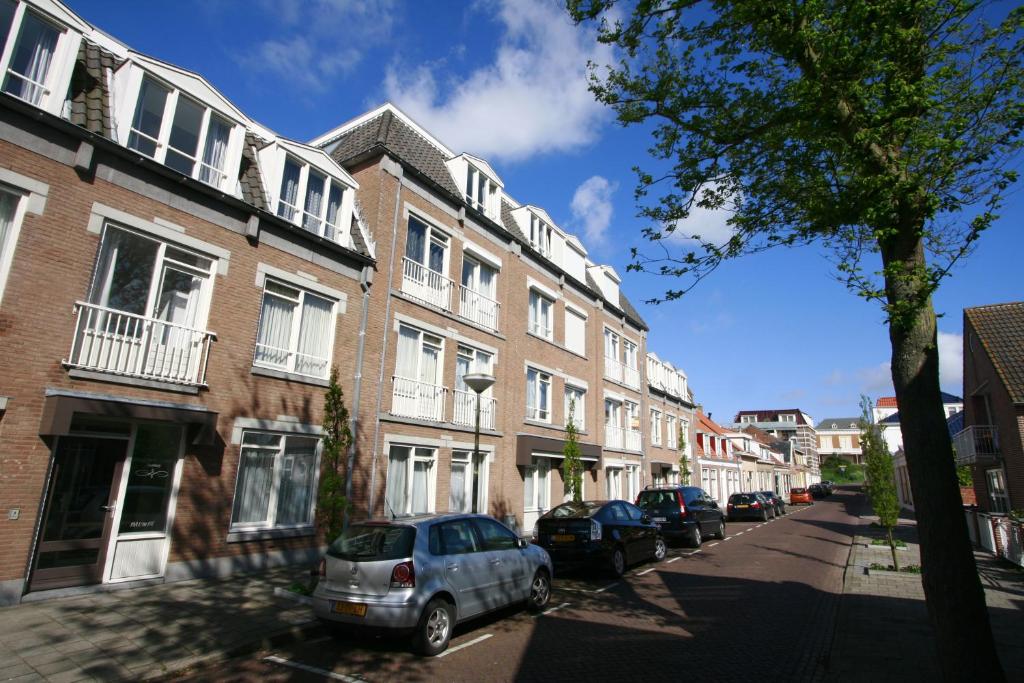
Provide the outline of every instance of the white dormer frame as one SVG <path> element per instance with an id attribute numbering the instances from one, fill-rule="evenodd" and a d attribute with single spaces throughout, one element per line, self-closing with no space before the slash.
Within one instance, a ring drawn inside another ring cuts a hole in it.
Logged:
<path id="1" fill-rule="evenodd" d="M 236 197 L 241 197 L 238 176 L 248 119 L 200 76 L 142 55 L 130 53 L 128 61 L 115 73 L 113 79 L 115 136 L 119 143 L 166 165 L 168 149 L 193 160 L 193 168 L 189 176 Z M 186 99 L 203 110 L 195 157 L 170 147 L 170 135 L 179 103 Z M 144 85 L 146 80 L 167 91 L 159 130 L 156 136 L 132 129 Z M 222 168 L 211 166 L 205 162 L 205 148 L 214 117 L 230 127 Z M 133 130 L 143 141 L 155 146 L 154 154 L 150 154 L 144 149 L 130 146 Z M 209 170 L 209 178 L 202 177 L 204 169 Z"/>
<path id="2" fill-rule="evenodd" d="M 478 210 L 496 222 L 500 223 L 501 207 L 501 197 L 504 186 L 499 176 L 490 164 L 484 160 L 468 154 L 461 154 L 445 162 L 448 168 L 468 205 Z M 483 190 L 481 198 L 481 185 Z"/>
<path id="3" fill-rule="evenodd" d="M 46 0 L 28 3 L 23 0 L 14 0 L 14 12 L 0 58 L 0 87 L 6 93 L 9 81 L 27 82 L 41 90 L 37 100 L 20 98 L 56 116 L 61 116 L 64 110 L 68 88 L 81 42 L 83 32 L 91 31 L 91 27 L 61 4 Z M 32 80 L 12 70 L 12 59 L 19 44 L 26 13 L 30 13 L 56 29 L 59 33 L 52 57 L 44 78 L 40 81 Z"/>
<path id="4" fill-rule="evenodd" d="M 342 199 L 336 222 L 332 241 L 348 248 L 354 248 L 349 228 L 355 209 L 355 192 L 359 187 L 356 180 L 323 151 L 300 143 L 279 138 L 258 152 L 259 162 L 270 200 L 270 211 L 296 225 L 331 240 L 326 221 L 331 183 L 342 189 Z M 297 205 L 293 207 L 284 202 L 280 196 L 286 163 L 290 160 L 298 166 L 300 173 L 296 197 Z M 318 215 L 308 214 L 305 209 L 311 169 L 326 177 Z M 295 207 L 295 211 L 281 210 Z"/>

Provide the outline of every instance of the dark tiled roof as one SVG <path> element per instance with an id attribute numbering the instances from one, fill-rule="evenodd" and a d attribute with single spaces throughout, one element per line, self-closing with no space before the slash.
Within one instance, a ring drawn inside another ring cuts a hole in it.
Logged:
<path id="1" fill-rule="evenodd" d="M 900 413 L 896 412 L 879 421 L 880 424 L 900 424 L 900 419 L 899 414 Z"/>
<path id="2" fill-rule="evenodd" d="M 965 416 L 964 411 L 961 410 L 946 419 L 949 433 L 952 438 L 954 436 L 965 428 Z"/>
<path id="3" fill-rule="evenodd" d="M 962 403 L 963 401 L 962 397 L 950 394 L 946 392 L 940 391 L 941 399 L 944 404 L 953 403 Z"/>
<path id="4" fill-rule="evenodd" d="M 240 184 L 243 200 L 259 209 L 269 210 L 269 204 L 264 189 L 258 164 L 257 149 L 265 143 L 251 132 L 246 131 L 238 180 Z"/>
<path id="5" fill-rule="evenodd" d="M 649 327 L 629 300 L 620 290 L 619 297 L 619 306 L 627 316 L 636 322 L 638 322 L 643 329 L 649 330 Z"/>
<path id="6" fill-rule="evenodd" d="M 365 223 L 361 223 L 358 217 L 365 216 L 361 205 L 357 199 L 355 203 L 355 209 L 350 230 L 350 233 L 354 247 L 358 252 L 370 258 L 373 258 L 366 240 L 363 234 L 363 229 L 365 229 Z"/>
<path id="7" fill-rule="evenodd" d="M 745 415 L 755 415 L 757 422 L 780 422 L 779 416 L 784 414 L 788 415 L 791 414 L 796 415 L 796 422 L 793 424 L 804 425 L 808 424 L 803 416 L 803 412 L 799 409 L 792 409 L 745 410 L 739 411 L 736 415 L 735 422 L 740 422 L 740 416 Z"/>
<path id="8" fill-rule="evenodd" d="M 1024 301 L 964 309 L 965 318 L 971 325 L 993 364 L 1012 401 L 1017 404 L 1024 403 Z"/>
<path id="9" fill-rule="evenodd" d="M 372 151 L 389 151 L 457 199 L 461 201 L 462 195 L 446 167 L 446 155 L 390 112 L 386 111 L 346 133 L 338 140 L 331 156 L 341 165 L 361 157 Z"/>
<path id="10" fill-rule="evenodd" d="M 837 429 L 842 429 L 859 428 L 860 417 L 834 417 L 820 420 L 816 427 L 817 430 L 828 430 L 833 429 L 832 425 L 835 424 Z M 850 426 L 852 423 L 853 427 Z"/>
<path id="11" fill-rule="evenodd" d="M 501 216 L 504 227 L 510 232 L 520 238 L 523 242 L 528 242 L 528 239 L 514 218 L 511 213 L 514 208 L 510 203 L 502 199 L 501 204 Z"/>
<path id="12" fill-rule="evenodd" d="M 118 68 L 122 62 L 118 57 L 89 41 L 83 38 L 76 60 L 68 93 L 71 102 L 70 121 L 75 124 L 103 137 L 112 138 L 113 129 L 110 112 L 109 91 L 105 70 Z"/>

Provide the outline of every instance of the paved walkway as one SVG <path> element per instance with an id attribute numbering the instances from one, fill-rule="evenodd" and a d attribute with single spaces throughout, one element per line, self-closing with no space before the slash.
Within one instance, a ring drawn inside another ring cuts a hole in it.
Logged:
<path id="1" fill-rule="evenodd" d="M 870 526 L 871 517 L 864 517 L 851 547 L 828 672 L 830 680 L 881 683 L 914 680 L 935 680 L 940 679 L 920 575 L 870 570 L 871 564 L 892 565 L 889 545 L 874 546 L 871 540 L 885 536 L 881 529 Z M 1007 680 L 1024 680 L 1024 644 L 1019 636 L 1024 632 L 1024 573 L 1012 565 L 982 551 L 975 551 L 975 557 L 985 590 L 993 630 Z M 901 519 L 895 536 L 907 543 L 906 549 L 897 550 L 900 566 L 921 565 L 915 522 L 911 519 Z"/>
<path id="2" fill-rule="evenodd" d="M 308 577 L 308 567 L 279 569 L 268 572 L 214 580 L 195 580 L 25 604 L 0 609 L 0 681 L 83 681 L 146 680 L 199 664 L 204 661 L 269 646 L 299 636 L 314 626 L 309 607 L 273 595 L 273 587 L 286 587 L 294 580 Z"/>

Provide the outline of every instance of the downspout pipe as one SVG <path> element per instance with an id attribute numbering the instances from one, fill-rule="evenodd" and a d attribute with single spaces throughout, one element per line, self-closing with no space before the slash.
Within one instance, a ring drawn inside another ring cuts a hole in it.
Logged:
<path id="1" fill-rule="evenodd" d="M 370 290 L 373 279 L 373 268 L 368 265 L 363 267 L 360 278 L 360 287 L 362 291 L 361 308 L 361 316 L 359 329 L 353 393 L 353 406 L 350 419 L 351 442 L 347 452 L 345 497 L 350 501 L 352 497 L 354 467 L 360 424 L 360 408 L 361 390 L 370 298 Z M 343 517 L 343 529 L 347 529 L 350 515 L 347 507 Z"/>

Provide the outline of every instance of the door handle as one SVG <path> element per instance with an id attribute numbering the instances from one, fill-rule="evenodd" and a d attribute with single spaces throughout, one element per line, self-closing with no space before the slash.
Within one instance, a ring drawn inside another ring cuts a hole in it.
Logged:
<path id="1" fill-rule="evenodd" d="M 447 569 L 453 571 L 458 571 L 459 567 L 459 565 L 455 563 L 451 563 L 451 564 L 446 565 Z"/>
<path id="2" fill-rule="evenodd" d="M 116 506 L 112 505 L 103 505 L 98 507 L 101 511 L 110 512 L 114 511 Z"/>
<path id="3" fill-rule="evenodd" d="M 490 562 L 491 565 L 500 565 L 502 561 L 499 559 L 491 559 Z"/>

